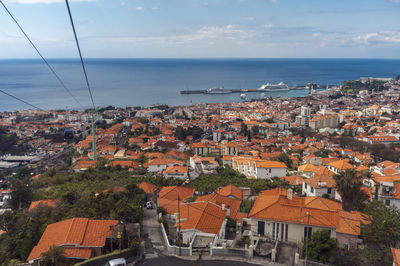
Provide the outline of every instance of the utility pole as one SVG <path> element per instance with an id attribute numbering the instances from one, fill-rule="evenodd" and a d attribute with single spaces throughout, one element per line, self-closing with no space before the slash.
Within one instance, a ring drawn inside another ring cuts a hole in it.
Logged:
<path id="1" fill-rule="evenodd" d="M 180 197 L 178 193 L 178 228 L 179 228 L 178 232 L 178 236 L 179 252 L 179 256 L 181 256 L 181 246 L 180 235 L 181 231 L 180 218 L 181 214 L 180 216 L 181 212 L 180 214 Z"/>
<path id="2" fill-rule="evenodd" d="M 305 259 L 305 266 L 307 266 L 308 249 L 308 239 L 309 229 L 310 231 L 309 224 L 310 214 L 307 210 L 306 214 L 307 216 L 307 223 L 306 238 L 306 244 Z"/>
<path id="3" fill-rule="evenodd" d="M 93 110 L 92 119 L 92 144 L 93 160 L 96 161 L 97 159 L 97 153 L 96 146 L 95 129 L 94 114 L 95 110 Z"/>

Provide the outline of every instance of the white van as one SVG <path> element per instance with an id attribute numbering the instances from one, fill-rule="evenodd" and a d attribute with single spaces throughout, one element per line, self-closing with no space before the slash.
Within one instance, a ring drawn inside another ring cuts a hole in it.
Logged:
<path id="1" fill-rule="evenodd" d="M 117 258 L 119 259 L 114 259 L 107 262 L 104 266 L 126 266 L 126 260 L 123 258 Z"/>

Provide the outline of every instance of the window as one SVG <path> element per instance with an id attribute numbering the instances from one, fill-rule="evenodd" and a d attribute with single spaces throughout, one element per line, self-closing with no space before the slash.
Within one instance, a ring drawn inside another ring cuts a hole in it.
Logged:
<path id="1" fill-rule="evenodd" d="M 258 231 L 257 233 L 262 236 L 264 236 L 265 228 L 265 222 L 261 221 L 258 221 Z"/>
<path id="2" fill-rule="evenodd" d="M 328 188 L 327 193 L 330 194 L 331 194 L 332 190 L 332 188 Z"/>
<path id="3" fill-rule="evenodd" d="M 307 236 L 310 240 L 312 232 L 312 227 L 304 227 L 304 240 L 305 240 Z"/>
<path id="4" fill-rule="evenodd" d="M 307 188 L 307 183 L 304 183 L 305 187 L 306 190 Z"/>
<path id="5" fill-rule="evenodd" d="M 281 227 L 281 241 L 283 241 L 284 231 L 284 225 L 282 222 Z"/>
<path id="6" fill-rule="evenodd" d="M 272 236 L 273 241 L 275 238 L 275 223 L 273 223 Z"/>
<path id="7" fill-rule="evenodd" d="M 270 174 L 272 170 L 272 169 L 270 167 L 269 172 Z"/>
<path id="8" fill-rule="evenodd" d="M 276 239 L 280 238 L 279 237 L 279 223 L 277 223 L 276 230 L 277 228 L 276 233 Z"/>
<path id="9" fill-rule="evenodd" d="M 387 199 L 386 198 L 385 203 L 387 206 L 390 206 L 390 201 L 391 200 Z"/>
<path id="10" fill-rule="evenodd" d="M 286 224 L 286 226 L 285 230 L 286 228 L 285 233 L 285 240 L 287 243 L 288 239 L 288 224 Z"/>
<path id="11" fill-rule="evenodd" d="M 311 193 L 314 193 L 314 189 L 315 188 L 311 187 Z"/>

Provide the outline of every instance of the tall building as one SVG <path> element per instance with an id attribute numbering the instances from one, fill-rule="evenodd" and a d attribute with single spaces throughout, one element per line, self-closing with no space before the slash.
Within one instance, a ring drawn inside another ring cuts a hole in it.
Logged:
<path id="1" fill-rule="evenodd" d="M 302 126 L 308 126 L 309 124 L 310 116 L 311 112 L 310 108 L 305 106 L 301 106 L 300 110 L 300 114 L 297 116 L 296 117 L 296 123 L 301 125 Z"/>

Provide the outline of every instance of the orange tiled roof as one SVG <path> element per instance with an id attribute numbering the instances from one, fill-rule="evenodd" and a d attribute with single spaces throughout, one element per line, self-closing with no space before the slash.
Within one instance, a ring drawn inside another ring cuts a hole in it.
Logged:
<path id="1" fill-rule="evenodd" d="M 178 209 L 178 194 L 181 202 L 180 204 L 184 203 L 187 199 L 193 196 L 195 190 L 196 189 L 192 188 L 173 186 L 169 186 L 167 187 L 163 187 L 158 194 L 158 204 L 159 206 L 164 208 L 169 214 L 173 214 L 177 213 Z"/>
<path id="2" fill-rule="evenodd" d="M 139 167 L 139 163 L 135 161 L 131 160 L 112 160 L 109 165 L 112 166 L 116 166 L 118 165 L 122 167 L 123 168 L 127 167 L 130 168 L 130 167 L 135 168 Z"/>
<path id="3" fill-rule="evenodd" d="M 59 246 L 68 244 L 73 245 L 77 248 L 100 247 L 104 247 L 106 238 L 112 235 L 112 230 L 109 228 L 118 224 L 118 220 L 90 220 L 87 218 L 72 218 L 70 219 L 48 225 L 39 242 L 32 250 L 27 260 L 28 261 L 36 260 L 41 257 L 43 253 L 47 252 L 52 245 Z M 70 251 L 75 254 L 76 251 Z"/>
<path id="4" fill-rule="evenodd" d="M 341 233 L 353 235 L 360 235 L 359 229 L 360 223 L 363 222 L 362 214 L 357 212 L 346 212 L 341 209 L 341 204 L 331 200 L 320 197 L 298 197 L 294 195 L 290 201 L 283 193 L 261 193 L 255 202 L 250 212 L 249 217 L 252 218 L 287 222 L 301 224 L 307 224 L 308 217 L 307 213 L 309 213 L 309 224 L 315 226 L 333 228 L 338 232 Z"/>
<path id="5" fill-rule="evenodd" d="M 205 202 L 212 202 L 220 206 L 224 204 L 226 208 L 230 207 L 230 215 L 229 215 L 232 219 L 236 219 L 241 204 L 241 200 L 237 199 L 234 199 L 217 193 L 213 193 L 211 194 L 199 197 L 196 200 L 196 202 L 204 201 Z"/>
<path id="6" fill-rule="evenodd" d="M 257 168 L 287 168 L 286 164 L 282 162 L 276 161 L 256 161 L 256 164 Z"/>
<path id="7" fill-rule="evenodd" d="M 146 194 L 150 194 L 155 193 L 153 192 L 157 190 L 157 187 L 154 185 L 147 182 L 143 182 L 139 184 L 138 187 L 143 190 Z"/>
<path id="8" fill-rule="evenodd" d="M 226 216 L 226 210 L 222 210 L 220 206 L 210 202 L 194 202 L 189 204 L 185 204 L 181 206 L 181 214 L 180 221 L 181 230 L 185 230 L 196 229 L 206 233 L 219 234 L 221 227 Z M 179 223 L 175 223 L 175 227 L 177 227 Z"/>
<path id="9" fill-rule="evenodd" d="M 179 196 L 182 201 L 186 200 L 187 199 L 193 195 L 195 190 L 194 188 L 183 187 L 175 186 L 168 186 L 166 187 L 162 187 L 162 188 L 159 193 L 159 198 L 163 198 L 171 200 L 177 200 Z"/>
<path id="10" fill-rule="evenodd" d="M 170 166 L 166 168 L 165 172 L 169 174 L 182 173 L 188 173 L 188 167 L 186 166 Z"/>
<path id="11" fill-rule="evenodd" d="M 59 200 L 40 200 L 38 201 L 32 201 L 31 203 L 28 211 L 30 212 L 39 206 L 44 206 L 55 207 Z"/>
<path id="12" fill-rule="evenodd" d="M 242 190 L 241 190 L 237 187 L 233 185 L 229 185 L 222 188 L 219 188 L 217 191 L 217 193 L 222 195 L 225 196 L 232 196 L 238 199 L 244 200 L 242 199 L 244 199 L 243 195 Z"/>
<path id="13" fill-rule="evenodd" d="M 304 180 L 304 182 L 314 188 L 320 188 L 324 187 L 331 188 L 336 186 L 336 184 L 335 180 L 331 177 L 324 175 L 320 176 L 315 176 Z"/>
<path id="14" fill-rule="evenodd" d="M 391 248 L 391 250 L 393 258 L 393 262 L 395 266 L 400 266 L 400 249 Z"/>
<path id="15" fill-rule="evenodd" d="M 343 159 L 345 160 L 341 160 L 330 163 L 328 165 L 333 167 L 341 171 L 345 171 L 347 169 L 353 169 L 353 165 L 348 162 L 348 159 Z"/>
<path id="16" fill-rule="evenodd" d="M 95 168 L 96 166 L 96 161 L 90 160 L 81 160 L 79 161 L 78 161 L 76 165 L 75 164 L 74 169 L 81 169 L 88 168 L 92 167 L 90 168 Z"/>
<path id="17" fill-rule="evenodd" d="M 64 254 L 67 258 L 86 259 L 90 258 L 92 254 L 91 254 L 92 252 L 90 248 L 83 248 L 67 247 L 63 247 L 64 253 Z"/>
<path id="18" fill-rule="evenodd" d="M 291 175 L 293 176 L 286 176 L 281 179 L 286 182 L 290 185 L 295 186 L 304 184 L 303 183 L 303 178 L 300 178 L 302 177 L 295 175 Z"/>
<path id="19" fill-rule="evenodd" d="M 303 172 L 311 172 L 315 171 L 316 167 L 315 165 L 311 164 L 304 164 L 300 166 L 299 165 L 298 169 Z"/>

